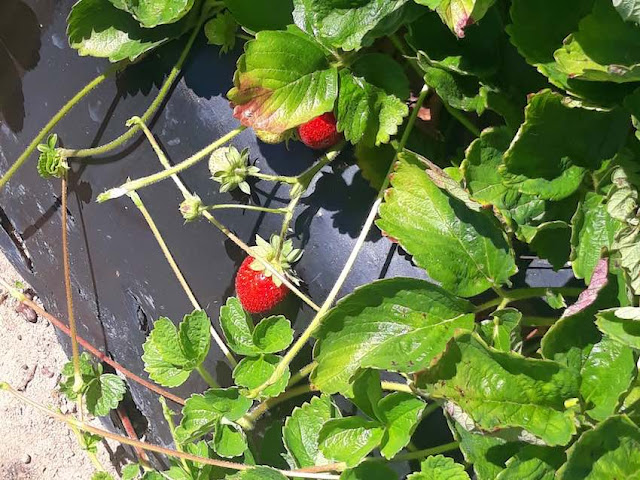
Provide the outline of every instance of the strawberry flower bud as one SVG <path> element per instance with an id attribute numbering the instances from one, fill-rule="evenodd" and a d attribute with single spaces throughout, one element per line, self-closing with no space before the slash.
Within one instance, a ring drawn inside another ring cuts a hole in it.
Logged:
<path id="1" fill-rule="evenodd" d="M 42 178 L 50 178 L 54 177 L 58 178 L 62 177 L 69 168 L 66 158 L 61 155 L 60 151 L 57 147 L 58 138 L 57 134 L 52 134 L 48 136 L 46 144 L 38 144 L 37 149 L 41 152 L 40 154 L 37 166 L 38 172 Z"/>
<path id="2" fill-rule="evenodd" d="M 199 196 L 193 195 L 186 199 L 180 204 L 179 209 L 182 215 L 186 222 L 194 221 L 200 217 L 205 210 L 205 209 Z"/>

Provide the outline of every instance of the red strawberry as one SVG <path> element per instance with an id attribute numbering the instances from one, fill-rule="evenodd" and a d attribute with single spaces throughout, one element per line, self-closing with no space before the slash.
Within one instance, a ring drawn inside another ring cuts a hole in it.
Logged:
<path id="1" fill-rule="evenodd" d="M 251 264 L 256 260 L 252 257 L 247 257 L 243 262 L 239 269 L 236 277 L 235 284 L 237 295 L 244 309 L 251 313 L 259 313 L 271 310 L 286 297 L 289 292 L 288 286 L 281 284 L 277 287 L 271 276 L 266 276 L 264 271 L 258 271 L 251 268 Z"/>
<path id="2" fill-rule="evenodd" d="M 336 118 L 332 112 L 328 112 L 318 117 L 317 117 L 298 127 L 299 136 L 302 142 L 309 147 L 315 149 L 324 149 L 332 147 L 336 144 L 343 138 L 342 134 L 337 131 L 336 124 Z"/>
<path id="3" fill-rule="evenodd" d="M 261 313 L 271 310 L 285 298 L 289 292 L 289 288 L 267 270 L 262 262 L 249 255 L 240 266 L 235 281 L 236 293 L 244 309 L 251 313 Z M 275 261 L 280 241 L 280 236 L 273 235 L 269 243 L 260 237 L 256 235 L 256 246 L 252 247 L 252 251 L 267 261 L 280 272 L 286 275 L 293 281 L 297 283 L 297 279 L 289 273 L 290 265 L 299 259 L 302 252 L 294 248 L 290 239 L 283 244 L 279 262 Z"/>

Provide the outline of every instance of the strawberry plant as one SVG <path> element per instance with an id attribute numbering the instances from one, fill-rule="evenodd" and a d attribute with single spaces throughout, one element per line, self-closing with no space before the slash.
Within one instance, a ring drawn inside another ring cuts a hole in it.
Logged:
<path id="1" fill-rule="evenodd" d="M 39 150 L 38 171 L 45 181 L 61 178 L 63 223 L 62 244 L 67 295 L 68 327 L 9 284 L 4 287 L 72 338 L 72 359 L 63 371 L 62 392 L 79 405 L 77 418 L 50 410 L 3 383 L 3 389 L 70 426 L 93 458 L 98 437 L 106 437 L 135 447 L 139 460 L 122 470 L 122 479 L 185 479 L 276 480 L 302 478 L 355 480 L 430 479 L 587 479 L 636 478 L 640 469 L 640 389 L 637 364 L 640 347 L 640 132 L 640 5 L 633 0 L 361 0 L 355 2 L 214 0 L 78 0 L 68 15 L 68 39 L 77 53 L 107 59 L 113 64 L 62 107 L 0 179 L 0 188 Z M 140 135 L 152 146 L 158 161 L 156 174 L 128 179 L 96 196 L 99 203 L 127 196 L 143 217 L 194 309 L 181 320 L 158 317 L 143 347 L 144 372 L 132 372 L 78 335 L 69 270 L 66 210 L 67 177 L 74 164 L 115 151 Z M 303 248 L 293 225 L 301 200 L 313 196 L 315 181 L 337 157 L 354 161 L 377 194 L 345 264 L 325 299 L 311 299 L 304 285 L 314 279 L 294 273 Z M 239 54 L 228 98 L 237 127 L 172 166 L 148 126 L 174 86 L 199 34 L 224 55 Z M 170 178 L 184 199 L 176 208 L 186 222 L 207 221 L 245 253 L 234 280 L 235 291 L 218 309 L 201 306 L 137 191 Z M 102 82 L 166 43 L 183 41 L 182 53 L 147 110 L 130 120 L 120 137 L 89 149 L 59 146 L 65 135 L 52 132 L 61 118 Z M 136 382 L 158 395 L 173 442 L 171 448 L 142 441 L 123 419 L 127 437 L 88 425 L 84 415 L 102 416 L 119 407 L 128 382 Z M 338 298 L 366 240 L 374 227 L 403 251 L 428 279 L 393 276 L 366 283 Z M 265 143 L 300 142 L 319 152 L 316 163 L 293 177 L 269 172 L 231 142 L 248 128 Z M 282 226 L 268 238 L 241 239 L 215 216 L 217 210 L 251 210 L 280 217 Z M 212 187 L 247 201 L 208 205 L 177 176 L 201 161 L 208 161 Z M 556 270 L 569 265 L 575 278 L 570 286 L 528 287 L 518 276 L 534 256 Z M 287 186 L 287 206 L 272 209 L 248 201 L 254 188 L 262 183 Z M 429 416 L 444 415 L 451 434 L 439 444 L 423 445 Z M 285 295 L 293 297 L 314 316 L 305 328 L 280 310 Z M 206 369 L 206 357 L 212 348 L 220 349 L 233 371 L 224 381 Z M 183 384 L 198 375 L 211 387 L 182 399 L 169 390 Z M 166 456 L 165 469 L 151 462 L 145 451 Z M 92 362 L 87 351 L 115 370 L 117 375 Z M 305 356 L 306 367 L 292 367 Z"/>

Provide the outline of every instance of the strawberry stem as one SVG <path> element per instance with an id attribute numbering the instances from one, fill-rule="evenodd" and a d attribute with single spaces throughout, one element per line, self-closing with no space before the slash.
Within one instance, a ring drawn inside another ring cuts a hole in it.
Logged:
<path id="1" fill-rule="evenodd" d="M 259 172 L 252 172 L 254 173 L 249 172 L 247 175 L 267 181 L 279 182 L 284 183 L 293 184 L 297 183 L 297 177 L 276 175 L 266 174 Z"/>
<path id="2" fill-rule="evenodd" d="M 78 343 L 86 350 L 102 362 L 108 364 L 127 378 L 152 391 L 180 405 L 184 405 L 185 400 L 140 377 L 95 348 L 92 344 L 81 337 L 77 336 Z M 70 329 L 60 320 L 45 310 L 17 289 L 13 287 L 0 277 L 0 285 L 4 288 L 17 300 L 28 306 L 38 313 L 38 315 L 45 318 L 57 328 L 69 337 L 70 335 Z"/>
<path id="3" fill-rule="evenodd" d="M 113 188 L 97 196 L 97 201 L 100 203 L 120 197 L 138 189 L 146 187 L 170 177 L 175 174 L 196 164 L 222 145 L 226 143 L 243 131 L 247 127 L 241 126 L 224 135 L 190 157 L 172 167 L 148 176 L 131 181 L 127 181 L 119 187 Z"/>
<path id="4" fill-rule="evenodd" d="M 278 381 L 295 357 L 305 345 L 315 331 L 320 325 L 324 317 L 331 307 L 352 268 L 374 222 L 385 191 L 389 185 L 390 175 L 395 167 L 395 160 L 390 166 L 357 240 L 336 282 L 321 307 L 305 330 L 285 354 L 269 379 L 258 387 L 250 391 L 248 396 L 255 399 L 264 389 Z M 396 151 L 396 155 L 403 151 L 420 109 L 429 91 L 428 86 L 424 85 L 410 116 Z"/>
<path id="5" fill-rule="evenodd" d="M 280 260 L 283 245 L 286 238 L 287 231 L 292 220 L 295 209 L 300 199 L 317 173 L 325 166 L 336 158 L 340 153 L 346 142 L 341 142 L 324 154 L 319 161 L 294 178 L 295 180 L 294 185 L 291 189 L 291 200 L 286 208 L 286 212 L 282 224 L 280 234 L 281 241 L 278 247 L 275 258 L 276 263 Z"/>
<path id="6" fill-rule="evenodd" d="M 257 211 L 269 213 L 280 214 L 286 214 L 289 210 L 286 208 L 269 208 L 260 206 L 237 204 L 219 204 L 215 205 L 207 206 L 202 207 L 207 210 L 232 209 L 241 209 L 253 211 Z"/>
<path id="7" fill-rule="evenodd" d="M 180 74 L 182 68 L 195 41 L 202 28 L 203 23 L 213 14 L 220 10 L 213 11 L 205 4 L 201 13 L 197 24 L 196 25 L 183 49 L 179 58 L 172 68 L 156 97 L 141 117 L 144 123 L 154 117 L 166 98 Z M 109 152 L 123 145 L 135 136 L 141 127 L 137 124 L 132 126 L 124 133 L 115 139 L 103 145 L 97 147 L 81 149 L 60 149 L 61 154 L 67 158 L 76 158 L 98 156 Z"/>
<path id="8" fill-rule="evenodd" d="M 289 381 L 287 386 L 290 387 L 297 384 L 305 378 L 310 375 L 317 365 L 317 361 L 314 361 L 302 368 L 296 373 L 292 375 Z"/>
<path id="9" fill-rule="evenodd" d="M 72 359 L 74 374 L 73 392 L 77 394 L 78 412 L 81 418 L 83 414 L 82 405 L 82 397 L 81 392 L 83 385 L 83 381 L 80 366 L 80 359 L 77 335 L 77 327 L 74 313 L 73 298 L 71 287 L 70 269 L 68 245 L 68 234 L 67 230 L 68 220 L 67 197 L 68 199 L 67 176 L 66 171 L 61 178 L 61 202 L 62 222 L 61 220 L 62 236 L 63 264 L 66 299 L 70 330 L 70 334 L 72 350 Z"/>
<path id="10" fill-rule="evenodd" d="M 288 279 L 281 273 L 271 265 L 269 261 L 253 252 L 249 246 L 241 240 L 206 210 L 202 212 L 202 216 L 206 219 L 247 254 L 259 260 L 272 275 L 277 278 L 284 284 L 297 296 L 308 305 L 316 311 L 321 308 L 303 293 Z M 195 195 L 190 193 L 184 184 L 173 171 L 170 176 L 182 194 L 185 200 L 191 198 Z M 167 172 L 172 168 L 167 158 L 159 147 L 154 148 L 158 159 Z M 157 145 L 151 133 L 146 129 L 147 136 L 150 140 L 153 139 L 152 145 Z"/>
<path id="11" fill-rule="evenodd" d="M 298 203 L 301 198 L 303 192 L 301 191 L 291 199 L 286 209 L 281 228 L 280 235 L 280 240 L 277 251 L 276 250 L 275 263 L 279 262 L 289 226 L 292 219 L 296 207 Z"/>
<path id="12" fill-rule="evenodd" d="M 196 370 L 199 374 L 211 388 L 219 388 L 220 386 L 215 380 L 211 374 L 205 369 L 203 365 L 199 365 L 196 369 Z"/>
<path id="13" fill-rule="evenodd" d="M 176 450 L 180 452 L 184 452 L 182 445 L 177 439 L 175 430 L 176 430 L 175 424 L 173 420 L 173 416 L 174 414 L 168 406 L 164 398 L 160 396 L 159 401 L 161 405 L 164 417 L 167 423 L 172 439 L 173 439 Z M 183 467 L 188 473 L 192 473 L 190 468 L 185 459 L 181 458 L 180 460 Z"/>
<path id="14" fill-rule="evenodd" d="M 388 37 L 399 52 L 400 52 L 408 63 L 420 77 L 424 79 L 424 72 L 418 64 L 416 58 L 410 57 L 405 46 L 395 33 Z M 452 107 L 446 102 L 442 100 L 442 103 L 451 116 L 452 116 L 457 120 L 470 132 L 475 136 L 479 137 L 481 132 L 478 127 L 471 122 L 465 115 L 463 112 Z"/>
<path id="15" fill-rule="evenodd" d="M 253 465 L 248 465 L 227 461 L 202 457 L 138 440 L 131 439 L 87 424 L 72 417 L 51 410 L 17 391 L 6 382 L 0 382 L 0 390 L 4 390 L 8 392 L 18 399 L 51 417 L 70 426 L 74 426 L 81 430 L 124 444 L 176 458 L 180 458 L 204 465 L 212 465 L 217 467 L 241 471 L 256 467 Z M 294 478 L 324 479 L 331 480 L 338 479 L 338 475 L 334 475 L 315 473 L 308 473 L 301 470 L 277 470 L 283 475 Z"/>
<path id="16" fill-rule="evenodd" d="M 61 108 L 40 131 L 9 169 L 0 179 L 0 190 L 11 178 L 29 157 L 36 148 L 59 121 L 83 98 L 106 79 L 110 77 L 123 68 L 127 62 L 122 62 L 112 66 L 103 73 L 96 77 L 84 87 Z"/>
<path id="17" fill-rule="evenodd" d="M 130 192 L 128 195 L 141 213 L 148 225 L 153 235 L 161 249 L 174 274 L 185 292 L 195 310 L 203 310 L 192 291 L 187 281 L 181 271 L 162 235 L 149 212 L 145 206 L 137 192 Z M 210 332 L 214 340 L 225 356 L 233 366 L 237 365 L 237 361 L 232 354 L 223 340 L 212 325 L 210 325 Z"/>
<path id="18" fill-rule="evenodd" d="M 237 423 L 242 426 L 245 430 L 250 430 L 254 428 L 256 421 L 272 408 L 292 398 L 309 393 L 318 391 L 315 387 L 310 384 L 304 384 L 287 390 L 279 395 L 275 397 L 268 398 L 259 404 L 250 412 L 243 417 Z M 383 381 L 381 384 L 382 389 L 386 391 L 396 391 L 410 393 L 414 393 L 407 384 L 396 382 Z M 315 362 L 305 367 L 316 366 Z M 434 404 L 436 409 L 439 404 Z M 289 381 L 289 386 L 293 384 Z"/>
<path id="19" fill-rule="evenodd" d="M 577 287 L 537 287 L 535 288 L 524 288 L 505 291 L 505 297 L 497 297 L 481 304 L 474 308 L 474 312 L 477 313 L 487 310 L 498 305 L 503 304 L 503 308 L 513 302 L 530 298 L 543 297 L 548 293 L 555 294 L 559 294 L 570 297 L 577 297 L 585 289 Z"/>

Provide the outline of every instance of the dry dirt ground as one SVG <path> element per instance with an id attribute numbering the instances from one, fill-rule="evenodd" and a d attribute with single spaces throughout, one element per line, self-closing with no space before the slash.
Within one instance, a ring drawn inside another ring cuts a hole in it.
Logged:
<path id="1" fill-rule="evenodd" d="M 73 433 L 65 425 L 22 403 L 8 393 L 0 391 L 0 480 L 90 480 L 95 470 L 85 451 L 80 449 Z M 59 373 L 68 359 L 56 339 L 53 326 L 40 317 L 32 324 L 23 314 L 16 311 L 17 301 L 6 297 L 0 287 L 0 381 L 6 381 L 14 387 L 22 390 L 25 395 L 41 404 L 70 413 L 76 407 L 59 394 L 56 387 L 60 377 Z M 98 457 L 113 476 L 115 472 L 110 460 L 110 452 L 115 451 L 115 445 L 99 444 Z M 0 252 L 0 276 L 11 283 L 19 279 L 18 275 Z"/>

